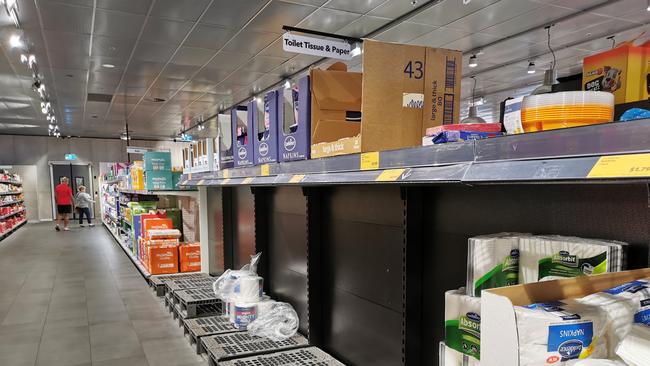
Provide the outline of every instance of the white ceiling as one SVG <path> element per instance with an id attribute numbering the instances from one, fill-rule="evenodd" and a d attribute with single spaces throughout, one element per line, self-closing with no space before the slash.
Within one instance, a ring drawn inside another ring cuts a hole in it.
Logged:
<path id="1" fill-rule="evenodd" d="M 134 138 L 168 138 L 196 121 L 202 115 L 207 117 L 216 113 L 221 105 L 228 106 L 282 81 L 285 77 L 318 61 L 316 57 L 285 53 L 280 42 L 283 24 L 358 37 L 371 36 L 381 40 L 455 49 L 465 52 L 465 67 L 471 53 L 482 49 L 477 69 L 464 68 L 463 96 L 466 100 L 471 94 L 471 74 L 478 79 L 477 93 L 493 104 L 504 98 L 504 91 L 528 90 L 540 82 L 551 58 L 547 48 L 544 25 L 561 18 L 551 30 L 560 76 L 579 73 L 583 56 L 611 47 L 610 34 L 620 41 L 633 38 L 645 30 L 650 17 L 645 0 L 473 0 L 465 6 L 462 0 L 418 1 L 414 7 L 410 0 L 56 0 L 18 0 L 23 32 L 37 58 L 64 135 L 118 137 L 124 130 L 126 115 Z M 32 74 L 20 61 L 20 52 L 8 46 L 9 36 L 17 31 L 3 10 L 0 14 L 0 89 L 0 133 L 47 135 L 46 121 L 40 110 L 38 96 L 31 90 Z M 87 101 L 88 93 L 115 95 L 110 103 Z M 529 60 L 535 60 L 539 71 L 531 76 L 525 72 Z M 360 56 L 349 63 L 351 69 L 360 70 Z M 214 121 L 202 134 L 214 134 Z M 593 11 L 583 10 L 600 4 L 606 4 Z M 106 63 L 116 65 L 112 70 L 102 67 Z"/>

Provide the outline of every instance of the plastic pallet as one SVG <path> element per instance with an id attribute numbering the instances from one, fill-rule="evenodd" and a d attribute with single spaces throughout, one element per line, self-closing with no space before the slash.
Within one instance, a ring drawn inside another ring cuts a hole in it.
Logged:
<path id="1" fill-rule="evenodd" d="M 199 312 L 197 309 L 200 307 L 204 307 L 207 305 L 217 305 L 221 309 L 221 301 L 214 293 L 212 288 L 198 288 L 194 289 L 191 289 L 173 292 L 174 304 L 179 304 L 181 309 L 184 313 L 184 318 L 194 318 L 198 316 Z"/>
<path id="2" fill-rule="evenodd" d="M 203 278 L 209 277 L 207 274 L 194 272 L 195 273 L 183 273 L 164 275 L 154 275 L 150 276 L 149 281 L 152 288 L 157 296 L 164 296 L 166 289 L 166 282 L 171 280 L 178 279 Z"/>
<path id="3" fill-rule="evenodd" d="M 289 350 L 303 347 L 308 345 L 307 339 L 301 335 L 298 334 L 287 340 L 279 342 L 274 341 L 264 338 L 251 335 L 248 331 L 242 332 L 232 333 L 202 337 L 201 341 L 206 352 L 211 366 L 215 366 L 220 365 L 220 362 L 243 357 L 264 354 L 284 350 Z"/>
<path id="4" fill-rule="evenodd" d="M 182 327 L 183 325 L 182 321 L 186 319 L 191 319 L 212 316 L 222 315 L 222 308 L 221 303 L 204 304 L 198 305 L 195 308 L 194 313 L 188 313 L 186 309 L 182 307 L 180 303 L 177 303 L 170 306 L 169 310 L 172 314 L 173 318 L 178 320 L 180 326 Z"/>
<path id="5" fill-rule="evenodd" d="M 217 316 L 213 316 L 196 318 L 183 320 L 184 334 L 189 337 L 190 343 L 196 347 L 196 353 L 200 354 L 205 352 L 202 346 L 200 339 L 205 336 L 230 333 L 241 331 L 233 325 L 226 316 L 219 315 Z"/>
<path id="6" fill-rule="evenodd" d="M 286 351 L 282 351 L 263 355 L 234 359 L 229 361 L 224 361 L 219 363 L 220 366 L 273 366 L 277 365 L 288 366 L 346 366 L 328 354 L 316 347 L 309 347 Z"/>
<path id="7" fill-rule="evenodd" d="M 177 279 L 166 281 L 166 291 L 178 291 L 196 288 L 212 288 L 214 282 L 217 278 L 209 277 L 204 278 Z"/>

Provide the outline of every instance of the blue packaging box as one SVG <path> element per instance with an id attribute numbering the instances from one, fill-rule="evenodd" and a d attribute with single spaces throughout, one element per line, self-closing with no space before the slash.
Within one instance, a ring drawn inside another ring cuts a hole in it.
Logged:
<path id="1" fill-rule="evenodd" d="M 311 150 L 311 104 L 310 81 L 309 76 L 305 76 L 299 80 L 297 84 L 290 89 L 284 89 L 278 96 L 278 117 L 277 121 L 278 131 L 279 162 L 309 159 Z"/>
<path id="2" fill-rule="evenodd" d="M 144 171 L 170 171 L 172 167 L 171 160 L 171 152 L 155 152 L 151 151 L 144 153 Z"/>
<path id="3" fill-rule="evenodd" d="M 253 139 L 253 115 L 255 112 L 254 102 L 250 102 L 247 106 L 238 106 L 232 109 L 231 110 L 231 117 L 233 154 L 234 164 L 235 167 L 248 166 L 253 165 L 255 161 L 255 157 Z"/>
<path id="4" fill-rule="evenodd" d="M 145 171 L 145 189 L 150 190 L 174 190 L 172 171 Z"/>
<path id="5" fill-rule="evenodd" d="M 233 144 L 232 131 L 232 121 L 231 114 L 219 114 L 217 118 L 219 126 L 218 146 L 219 161 L 218 165 L 219 169 L 226 169 L 234 167 Z"/>
<path id="6" fill-rule="evenodd" d="M 253 123 L 254 131 L 253 135 L 255 152 L 255 162 L 257 165 L 269 163 L 274 163 L 278 162 L 278 97 L 282 90 L 276 90 L 268 93 L 264 96 L 263 105 L 259 106 L 253 105 Z"/>

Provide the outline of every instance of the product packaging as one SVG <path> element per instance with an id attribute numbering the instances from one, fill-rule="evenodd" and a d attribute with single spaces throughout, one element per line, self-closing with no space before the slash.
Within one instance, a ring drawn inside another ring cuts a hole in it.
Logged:
<path id="1" fill-rule="evenodd" d="M 287 303 L 275 302 L 266 313 L 259 314 L 256 319 L 247 326 L 248 331 L 253 335 L 266 338 L 278 342 L 284 341 L 294 336 L 298 332 L 299 320 L 298 315 L 291 305 Z"/>
<path id="2" fill-rule="evenodd" d="M 178 247 L 175 245 L 166 245 L 164 246 L 151 246 L 147 248 L 147 270 L 153 275 L 178 273 Z"/>
<path id="3" fill-rule="evenodd" d="M 480 360 L 480 341 L 481 299 L 465 295 L 465 287 L 458 290 L 448 291 L 445 294 L 445 344 L 449 347 L 457 351 Z"/>
<path id="4" fill-rule="evenodd" d="M 310 81 L 309 76 L 305 76 L 290 88 L 279 91 L 278 100 L 278 117 L 277 124 L 278 136 L 279 160 L 283 162 L 309 159 L 311 146 L 311 100 Z"/>
<path id="5" fill-rule="evenodd" d="M 422 146 L 428 146 L 445 143 L 467 141 L 478 140 L 487 138 L 491 138 L 500 136 L 503 134 L 500 132 L 475 132 L 460 130 L 453 130 L 451 131 L 443 131 L 433 136 L 426 136 L 422 138 Z"/>
<path id="6" fill-rule="evenodd" d="M 249 303 L 237 301 L 233 303 L 233 313 L 232 317 L 235 327 L 241 330 L 246 330 L 249 324 L 254 321 L 257 317 L 257 302 Z"/>
<path id="7" fill-rule="evenodd" d="M 254 130 L 253 123 L 253 115 L 255 112 L 254 102 L 250 102 L 245 106 L 238 106 L 232 109 L 231 110 L 231 124 L 234 166 L 237 167 L 253 165 L 255 161 L 255 153 L 253 137 L 252 135 Z"/>
<path id="8" fill-rule="evenodd" d="M 616 48 L 594 55 L 586 57 L 583 62 L 583 90 L 590 91 L 602 91 L 609 92 L 614 94 L 616 104 L 638 101 L 649 98 L 648 82 L 650 55 L 650 41 L 635 47 L 633 40 L 622 43 Z"/>
<path id="9" fill-rule="evenodd" d="M 201 256 L 200 243 L 187 243 L 189 244 L 179 245 L 179 254 L 180 272 L 196 272 L 201 271 Z"/>
<path id="10" fill-rule="evenodd" d="M 621 343 L 616 351 L 618 356 L 626 362 L 630 366 L 643 366 L 648 365 L 648 360 L 650 360 L 650 327 L 637 324 L 632 326 L 629 333 Z"/>
<path id="11" fill-rule="evenodd" d="M 253 110 L 252 116 L 253 118 L 253 135 L 255 154 L 255 164 L 259 165 L 261 164 L 274 163 L 278 162 L 278 110 L 279 96 L 282 90 L 268 92 L 261 103 L 252 103 Z"/>
<path id="12" fill-rule="evenodd" d="M 529 237 L 531 234 L 507 233 L 487 235 L 470 238 L 468 242 L 467 291 L 467 295 L 472 296 L 480 296 L 482 290 L 499 287 L 515 285 L 519 283 L 519 264 L 520 260 L 519 241 L 521 237 Z"/>
<path id="13" fill-rule="evenodd" d="M 234 151 L 233 147 L 236 146 L 233 136 L 236 136 L 235 131 L 232 125 L 232 110 L 230 114 L 220 114 L 217 116 L 217 120 L 219 127 L 219 133 L 218 137 L 219 141 L 219 146 L 218 150 L 219 156 L 219 163 L 218 165 L 219 169 L 226 169 L 234 167 Z M 237 119 L 233 120 L 237 122 Z"/>
<path id="14" fill-rule="evenodd" d="M 515 134 L 519 134 L 524 133 L 522 122 L 522 118 L 521 114 L 522 104 L 524 97 L 519 97 L 515 98 L 512 98 L 505 101 L 505 107 L 503 119 L 503 124 L 508 135 Z"/>
<path id="15" fill-rule="evenodd" d="M 327 70 L 312 69 L 310 73 L 311 88 L 312 158 L 363 152 L 379 151 L 419 146 L 428 127 L 458 122 L 460 92 L 461 52 L 366 40 L 364 44 L 363 73 L 348 72 L 344 63 L 336 63 Z"/>
<path id="16" fill-rule="evenodd" d="M 130 176 L 129 185 L 132 190 L 145 190 L 144 175 L 144 171 L 142 161 L 135 161 L 130 167 Z"/>
<path id="17" fill-rule="evenodd" d="M 146 172 L 155 171 L 171 171 L 172 167 L 171 160 L 171 152 L 166 152 L 148 151 L 144 153 L 144 169 Z"/>

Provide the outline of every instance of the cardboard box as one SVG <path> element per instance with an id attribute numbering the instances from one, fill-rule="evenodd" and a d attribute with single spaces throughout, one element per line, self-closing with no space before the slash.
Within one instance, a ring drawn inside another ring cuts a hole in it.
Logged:
<path id="1" fill-rule="evenodd" d="M 310 74 L 311 86 L 312 145 L 311 154 L 312 158 L 364 152 L 387 150 L 419 146 L 427 128 L 447 124 L 457 123 L 459 118 L 461 65 L 462 55 L 456 51 L 364 40 L 363 74 L 346 72 L 345 64 L 337 63 L 327 70 L 313 69 Z"/>
<path id="2" fill-rule="evenodd" d="M 586 57 L 583 62 L 583 90 L 610 92 L 614 94 L 616 104 L 638 101 L 649 97 L 648 80 L 650 61 L 650 41 L 636 47 L 632 42 L 626 42 L 615 48 L 595 55 Z"/>
<path id="3" fill-rule="evenodd" d="M 513 306 L 523 306 L 535 303 L 548 302 L 581 297 L 594 293 L 606 290 L 630 281 L 650 277 L 650 268 L 646 269 L 579 277 L 492 289 L 484 290 L 481 297 L 481 366 L 519 366 L 519 357 L 518 330 Z"/>
<path id="4" fill-rule="evenodd" d="M 167 245 L 163 246 L 151 246 L 147 247 L 147 257 L 146 266 L 149 272 L 153 275 L 178 273 L 178 247 L 175 245 Z"/>
<path id="5" fill-rule="evenodd" d="M 292 85 L 291 89 L 283 89 L 278 96 L 278 119 L 277 119 L 279 159 L 282 162 L 309 159 L 311 150 L 311 102 L 310 79 L 308 75 L 299 80 L 297 84 Z"/>
<path id="6" fill-rule="evenodd" d="M 238 106 L 231 110 L 231 120 L 233 152 L 234 166 L 236 167 L 253 165 L 255 160 L 254 152 L 253 139 L 252 135 L 254 130 L 253 125 L 254 102 L 250 102 L 247 106 Z"/>
<path id="7" fill-rule="evenodd" d="M 255 154 L 255 164 L 259 164 L 274 163 L 278 162 L 278 97 L 283 90 L 277 90 L 266 93 L 262 104 L 252 103 L 253 131 L 253 135 Z"/>
<path id="8" fill-rule="evenodd" d="M 145 171 L 145 188 L 148 190 L 170 190 L 174 189 L 172 178 L 172 171 Z"/>
<path id="9" fill-rule="evenodd" d="M 171 152 L 160 152 L 148 151 L 144 153 L 144 169 L 146 172 L 153 171 L 170 171 L 172 167 L 171 162 Z"/>
<path id="10" fill-rule="evenodd" d="M 142 221 L 142 230 L 143 236 L 144 240 L 149 238 L 148 231 L 150 230 L 169 229 L 173 229 L 173 221 L 169 218 L 163 218 L 158 217 L 154 218 L 144 218 Z"/>
<path id="11" fill-rule="evenodd" d="M 180 245 L 179 250 L 180 272 L 196 272 L 201 271 L 201 256 L 200 243 L 192 243 L 190 244 Z"/>
<path id="12" fill-rule="evenodd" d="M 142 161 L 135 161 L 130 168 L 130 188 L 133 190 L 144 190 L 145 185 L 144 180 L 144 171 L 142 165 Z"/>
<path id="13" fill-rule="evenodd" d="M 233 137 L 232 119 L 231 114 L 219 114 L 217 117 L 219 128 L 219 162 L 218 169 L 226 169 L 234 167 L 233 141 Z"/>

